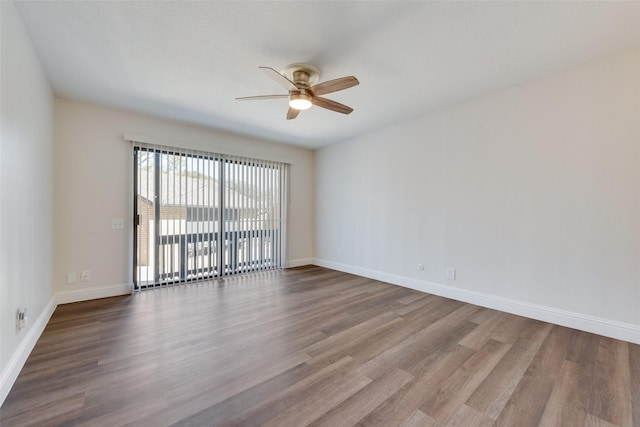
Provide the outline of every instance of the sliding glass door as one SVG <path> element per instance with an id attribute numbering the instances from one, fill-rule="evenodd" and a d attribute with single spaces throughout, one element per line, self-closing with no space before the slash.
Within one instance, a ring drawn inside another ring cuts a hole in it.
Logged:
<path id="1" fill-rule="evenodd" d="M 134 282 L 137 287 L 157 286 L 259 270 L 283 267 L 285 263 L 287 164 L 134 143 L 133 151 L 134 165 Z"/>

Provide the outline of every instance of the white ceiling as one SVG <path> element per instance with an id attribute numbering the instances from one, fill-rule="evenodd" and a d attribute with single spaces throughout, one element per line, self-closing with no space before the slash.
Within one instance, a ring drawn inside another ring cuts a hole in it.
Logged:
<path id="1" fill-rule="evenodd" d="M 312 148 L 330 144 L 544 75 L 570 66 L 640 45 L 640 2 L 498 2 L 302 1 L 112 2 L 17 1 L 17 5 L 56 94 L 63 97 L 95 103 Z M 305 62 L 320 68 L 323 81 L 354 74 L 361 85 L 325 96 L 355 108 L 349 116 L 316 107 L 302 112 L 296 120 L 286 121 L 287 100 L 235 101 L 235 97 L 287 92 L 258 70 L 258 66 L 269 66 L 279 70 L 294 62 Z"/>

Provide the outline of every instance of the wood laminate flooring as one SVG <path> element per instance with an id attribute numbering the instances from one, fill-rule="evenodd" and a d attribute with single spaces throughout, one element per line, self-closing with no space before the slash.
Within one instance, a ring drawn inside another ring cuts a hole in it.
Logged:
<path id="1" fill-rule="evenodd" d="M 640 426 L 640 346 L 629 343 L 471 305 L 320 267 L 303 268 L 254 274 L 142 292 L 128 296 L 61 305 L 56 310 L 0 410 L 0 423 L 3 427 L 71 425 L 100 426 L 345 426 Z"/>

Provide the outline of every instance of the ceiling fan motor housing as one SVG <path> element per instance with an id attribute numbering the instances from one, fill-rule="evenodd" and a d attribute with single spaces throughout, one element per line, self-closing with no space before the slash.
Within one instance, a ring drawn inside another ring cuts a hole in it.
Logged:
<path id="1" fill-rule="evenodd" d="M 297 86 L 308 88 L 318 82 L 320 78 L 320 72 L 318 68 L 307 64 L 297 63 L 286 66 L 282 71 L 281 74 L 285 76 Z"/>
<path id="2" fill-rule="evenodd" d="M 306 89 L 306 88 L 310 87 L 309 82 L 309 75 L 306 71 L 302 70 L 298 70 L 300 71 L 295 71 L 293 74 L 293 81 L 296 86 L 302 89 Z"/>

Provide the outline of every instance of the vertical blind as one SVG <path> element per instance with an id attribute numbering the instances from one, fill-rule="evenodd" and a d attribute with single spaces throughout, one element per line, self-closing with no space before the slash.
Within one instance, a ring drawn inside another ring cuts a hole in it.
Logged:
<path id="1" fill-rule="evenodd" d="M 165 285 L 247 272 L 285 267 L 286 233 L 288 164 L 149 144 L 132 141 L 134 174 L 134 282 L 137 288 Z"/>

